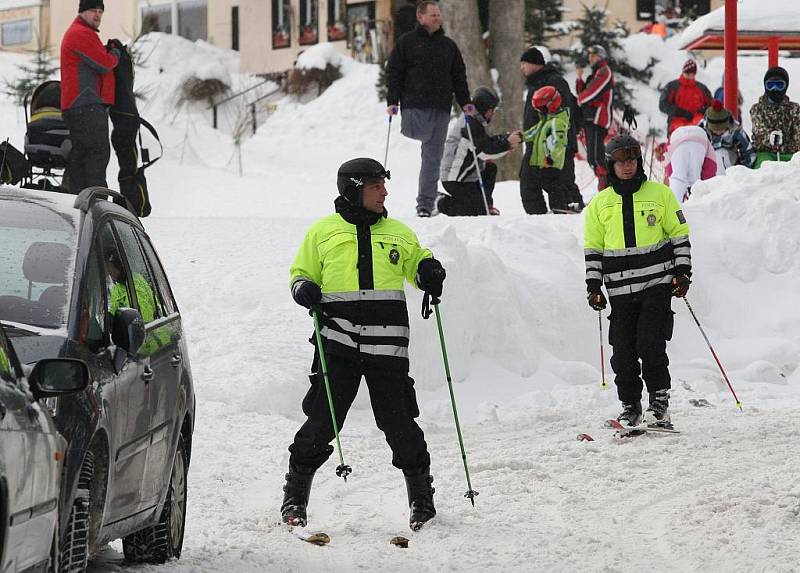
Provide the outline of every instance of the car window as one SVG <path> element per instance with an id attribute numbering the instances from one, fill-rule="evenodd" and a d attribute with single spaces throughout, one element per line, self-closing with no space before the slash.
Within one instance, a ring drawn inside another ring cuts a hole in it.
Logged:
<path id="1" fill-rule="evenodd" d="M 66 325 L 67 315 L 66 309 L 75 259 L 77 222 L 72 215 L 38 202 L 16 198 L 0 198 L 0 285 L 0 320 L 25 324 L 45 328 L 62 328 Z"/>
<path id="2" fill-rule="evenodd" d="M 106 282 L 105 274 L 102 266 L 98 246 L 90 254 L 87 264 L 87 269 L 85 283 L 82 294 L 80 318 L 80 340 L 88 346 L 91 351 L 96 352 L 107 345 L 108 339 L 107 333 L 108 325 L 107 317 L 108 309 L 105 298 L 106 290 L 105 286 Z"/>
<path id="3" fill-rule="evenodd" d="M 114 316 L 119 308 L 128 308 L 132 307 L 131 289 L 122 256 L 110 223 L 105 223 L 102 228 L 99 235 L 100 249 L 105 273 L 107 309 L 110 315 Z"/>
<path id="4" fill-rule="evenodd" d="M 143 247 L 149 263 L 150 267 L 153 271 L 167 315 L 177 312 L 177 307 L 169 284 L 162 266 L 150 242 L 148 237 L 137 229 L 135 232 Z"/>
<path id="5" fill-rule="evenodd" d="M 131 273 L 138 303 L 138 308 L 146 324 L 163 317 L 166 315 L 162 302 L 157 295 L 157 291 L 152 274 L 146 263 L 138 241 L 131 226 L 116 220 L 115 226 L 120 238 Z"/>

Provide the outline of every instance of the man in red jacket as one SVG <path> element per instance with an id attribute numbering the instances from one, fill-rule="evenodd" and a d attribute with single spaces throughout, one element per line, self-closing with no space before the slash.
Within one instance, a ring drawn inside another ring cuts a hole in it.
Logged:
<path id="1" fill-rule="evenodd" d="M 614 80 L 612 72 L 607 62 L 607 52 L 602 46 L 596 45 L 587 49 L 591 73 L 584 82 L 582 67 L 576 68 L 577 78 L 576 82 L 577 102 L 582 111 L 584 122 L 583 127 L 585 135 L 587 152 L 587 161 L 594 171 L 598 179 L 598 191 L 606 188 L 606 177 L 608 173 L 605 163 L 605 139 L 612 122 L 612 109 Z"/>
<path id="2" fill-rule="evenodd" d="M 61 47 L 61 100 L 62 114 L 69 131 L 72 144 L 67 172 L 71 191 L 76 194 L 90 186 L 107 186 L 106 170 L 110 155 L 108 118 L 108 107 L 115 102 L 115 80 L 113 71 L 119 60 L 119 41 L 110 39 L 108 49 L 100 40 L 98 32 L 104 11 L 103 0 L 80 0 L 79 14 L 65 33 Z"/>
<path id="3" fill-rule="evenodd" d="M 687 125 L 697 125 L 704 117 L 705 110 L 713 101 L 709 89 L 703 84 L 696 81 L 697 65 L 694 60 L 690 59 L 684 63 L 681 76 L 677 79 L 670 82 L 665 86 L 659 101 L 659 108 L 661 112 L 667 114 L 668 118 L 667 136 L 669 137 L 676 128 Z"/>

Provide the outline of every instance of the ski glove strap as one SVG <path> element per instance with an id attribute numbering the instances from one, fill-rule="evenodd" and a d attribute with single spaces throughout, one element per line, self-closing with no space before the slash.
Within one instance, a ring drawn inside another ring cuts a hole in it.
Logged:
<path id="1" fill-rule="evenodd" d="M 597 311 L 601 311 L 605 309 L 607 305 L 607 301 L 602 291 L 589 292 L 587 299 L 589 305 L 592 309 Z"/>
<path id="2" fill-rule="evenodd" d="M 431 304 L 436 305 L 440 304 L 440 300 L 438 297 L 432 296 L 429 292 L 425 292 L 423 299 L 422 306 L 422 315 L 423 319 L 428 319 L 433 312 L 430 307 Z"/>
<path id="3" fill-rule="evenodd" d="M 671 283 L 673 296 L 681 298 L 685 297 L 688 291 L 691 282 L 688 276 L 680 274 L 673 277 Z"/>

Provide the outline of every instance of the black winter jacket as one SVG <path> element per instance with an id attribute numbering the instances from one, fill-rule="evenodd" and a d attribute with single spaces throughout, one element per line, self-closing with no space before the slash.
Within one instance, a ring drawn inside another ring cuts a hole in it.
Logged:
<path id="1" fill-rule="evenodd" d="M 575 97 L 572 93 L 567 82 L 553 65 L 549 63 L 538 71 L 526 78 L 526 84 L 528 89 L 525 100 L 523 123 L 523 129 L 527 130 L 539 121 L 540 115 L 532 105 L 532 97 L 535 92 L 542 87 L 549 86 L 555 87 L 562 99 L 562 106 L 568 104 L 570 112 L 570 129 L 568 137 L 568 150 L 577 152 L 577 132 L 581 123 L 580 110 Z"/>
<path id="2" fill-rule="evenodd" d="M 404 35 L 400 38 L 387 63 L 387 105 L 399 105 L 403 108 L 430 108 L 451 111 L 453 94 L 461 107 L 471 102 L 467 81 L 465 65 L 457 45 L 440 30 L 430 35 L 424 27 L 417 26 L 415 30 Z"/>

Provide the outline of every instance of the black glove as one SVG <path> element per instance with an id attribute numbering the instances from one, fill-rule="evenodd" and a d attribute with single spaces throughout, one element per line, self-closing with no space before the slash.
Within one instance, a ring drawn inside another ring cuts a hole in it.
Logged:
<path id="1" fill-rule="evenodd" d="M 294 283 L 292 290 L 292 296 L 296 303 L 302 306 L 310 309 L 320 303 L 322 298 L 322 294 L 319 285 L 309 280 L 302 280 Z"/>
<path id="2" fill-rule="evenodd" d="M 418 287 L 431 295 L 434 299 L 438 299 L 442 296 L 443 282 L 446 276 L 446 272 L 439 261 L 432 258 L 421 260 L 418 266 L 416 280 Z"/>
<path id="3" fill-rule="evenodd" d="M 673 277 L 671 281 L 672 291 L 673 296 L 681 298 L 685 297 L 688 291 L 689 287 L 691 283 L 689 277 L 683 274 L 678 274 Z"/>
<path id="4" fill-rule="evenodd" d="M 118 39 L 109 39 L 106 44 L 107 50 L 116 49 L 122 52 L 125 48 L 122 42 Z"/>
<path id="5" fill-rule="evenodd" d="M 693 114 L 687 110 L 680 108 L 676 107 L 674 115 L 688 120 L 692 120 L 694 116 L 694 114 Z"/>
<path id="6" fill-rule="evenodd" d="M 589 305 L 592 309 L 597 311 L 601 311 L 605 309 L 607 305 L 607 301 L 602 291 L 588 292 L 587 300 Z"/>
<path id="7" fill-rule="evenodd" d="M 636 118 L 635 111 L 629 104 L 625 104 L 623 111 L 623 123 L 628 124 L 629 128 L 634 130 L 637 129 L 638 125 Z"/>

